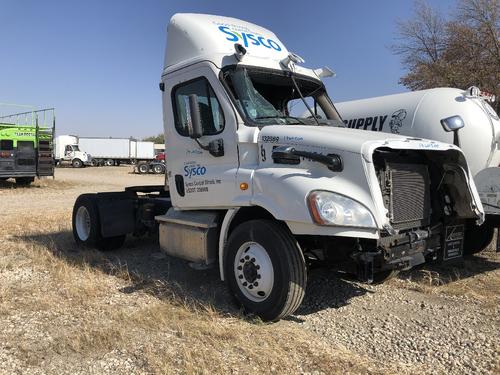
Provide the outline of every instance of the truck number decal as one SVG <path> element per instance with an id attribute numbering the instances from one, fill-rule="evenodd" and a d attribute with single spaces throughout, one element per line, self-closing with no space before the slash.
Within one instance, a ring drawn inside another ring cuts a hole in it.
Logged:
<path id="1" fill-rule="evenodd" d="M 262 162 L 265 162 L 266 160 L 266 152 L 264 146 L 265 145 L 261 145 L 260 147 L 261 153 Z"/>
<path id="2" fill-rule="evenodd" d="M 262 142 L 269 143 L 278 143 L 279 141 L 279 137 L 277 136 L 262 136 Z"/>

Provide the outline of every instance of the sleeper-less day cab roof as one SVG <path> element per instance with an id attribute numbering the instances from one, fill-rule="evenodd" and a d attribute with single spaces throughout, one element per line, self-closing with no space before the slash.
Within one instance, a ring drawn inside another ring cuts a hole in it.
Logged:
<path id="1" fill-rule="evenodd" d="M 244 65 L 249 66 L 255 66 L 283 70 L 279 63 L 290 54 L 287 48 L 273 32 L 260 26 L 235 18 L 212 15 L 189 13 L 180 13 L 173 15 L 167 29 L 167 47 L 165 55 L 163 75 L 202 60 L 213 62 L 218 68 L 239 63 L 234 56 L 235 50 L 234 45 L 237 43 L 243 46 L 246 50 Z M 318 79 L 320 78 L 313 71 L 296 65 L 296 72 Z"/>

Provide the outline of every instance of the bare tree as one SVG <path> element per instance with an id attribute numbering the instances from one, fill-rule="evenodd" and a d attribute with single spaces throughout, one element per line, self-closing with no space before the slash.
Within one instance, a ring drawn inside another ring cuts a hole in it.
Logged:
<path id="1" fill-rule="evenodd" d="M 497 97 L 496 108 L 499 113 L 500 78 L 500 0 L 458 0 L 455 14 L 445 18 L 422 1 L 415 2 L 415 13 L 413 19 L 398 23 L 399 36 L 396 43 L 392 48 L 393 52 L 402 56 L 402 63 L 409 72 L 402 77 L 399 82 L 411 89 L 423 89 L 442 86 L 465 88 L 475 85 L 486 91 L 494 93 Z"/>

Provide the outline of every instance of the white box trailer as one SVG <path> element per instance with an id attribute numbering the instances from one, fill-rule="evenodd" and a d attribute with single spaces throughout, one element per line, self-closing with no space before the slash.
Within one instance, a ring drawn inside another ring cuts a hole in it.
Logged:
<path id="1" fill-rule="evenodd" d="M 131 140 L 130 143 L 130 157 L 134 159 L 141 160 L 154 160 L 155 156 L 154 142 L 145 141 L 141 141 Z"/>
<path id="2" fill-rule="evenodd" d="M 121 138 L 83 137 L 79 137 L 79 141 L 80 149 L 92 155 L 92 161 L 93 165 L 118 165 L 122 163 L 129 164 L 134 164 L 140 161 L 149 161 L 154 160 L 154 148 L 152 142 L 143 142 L 125 138 Z"/>

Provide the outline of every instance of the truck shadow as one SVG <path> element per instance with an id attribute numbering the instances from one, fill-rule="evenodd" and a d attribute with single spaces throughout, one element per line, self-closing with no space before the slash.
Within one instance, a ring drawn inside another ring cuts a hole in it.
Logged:
<path id="1" fill-rule="evenodd" d="M 224 283 L 220 281 L 218 267 L 202 270 L 194 270 L 184 261 L 166 255 L 160 251 L 157 241 L 152 238 L 129 238 L 121 249 L 108 252 L 100 252 L 77 247 L 69 230 L 44 234 L 36 234 L 16 237 L 20 240 L 35 243 L 52 252 L 55 256 L 76 267 L 89 266 L 101 272 L 126 280 L 130 284 L 120 289 L 121 293 L 132 294 L 138 292 L 144 292 L 162 300 L 166 300 L 196 308 L 212 308 L 222 314 L 239 315 L 240 311 Z M 306 295 L 302 304 L 296 312 L 296 316 L 288 319 L 294 321 L 301 321 L 300 315 L 308 315 L 329 308 L 338 308 L 348 305 L 352 299 L 371 293 L 376 293 L 373 288 L 354 281 L 352 277 L 324 268 L 311 269 L 308 278 L 308 283 Z M 451 282 L 457 279 L 457 273 L 461 280 L 489 270 L 498 269 L 500 262 L 491 261 L 483 256 L 475 256 L 451 269 L 437 266 L 427 266 L 424 270 L 440 272 L 442 283 Z M 401 278 L 418 279 L 423 269 L 419 269 L 402 274 Z M 449 272 L 449 278 L 443 272 Z"/>

